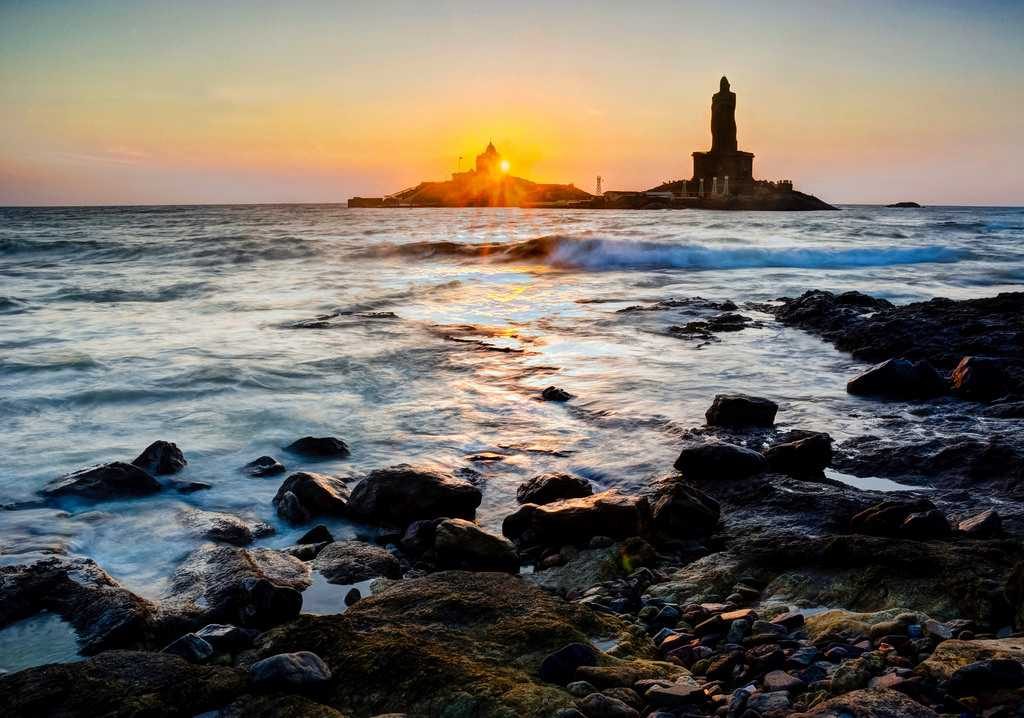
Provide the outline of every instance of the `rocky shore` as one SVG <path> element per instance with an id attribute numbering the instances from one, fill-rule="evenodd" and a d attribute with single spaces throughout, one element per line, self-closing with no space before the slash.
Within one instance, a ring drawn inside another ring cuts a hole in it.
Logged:
<path id="1" fill-rule="evenodd" d="M 703 341 L 753 325 L 740 311 L 761 311 L 875 365 L 849 380 L 847 392 L 867 398 L 890 431 L 835 442 L 824 426 L 776 429 L 787 409 L 767 392 L 709 396 L 705 423 L 681 431 L 678 458 L 636 492 L 601 490 L 585 477 L 563 473 L 540 474 L 521 484 L 497 534 L 474 522 L 484 489 L 473 473 L 400 464 L 349 477 L 286 468 L 282 457 L 260 456 L 239 470 L 279 487 L 269 508 L 305 534 L 292 546 L 278 550 L 254 545 L 274 527 L 227 513 L 195 510 L 180 519 L 204 543 L 177 564 L 160 600 L 136 596 L 92 560 L 60 551 L 37 561 L 0 565 L 0 628 L 46 611 L 63 618 L 76 632 L 83 661 L 39 666 L 0 676 L 0 714 L 7 716 L 339 716 L 635 718 L 819 716 L 826 717 L 1024 716 L 1024 292 L 970 301 L 941 300 L 898 306 L 864 294 L 813 291 L 765 305 L 706 304 L 713 316 L 673 332 Z M 25 509 L 204 489 L 174 477 L 188 463 L 184 448 L 160 440 L 133 459 L 85 468 L 54 480 Z M 336 437 L 303 437 L 281 449 L 300 459 L 342 458 L 359 449 Z M 304 614 L 303 595 L 318 579 L 340 588 L 335 614 Z M 357 539 L 337 540 L 317 519 L 341 515 L 364 527 Z M 837 478 L 842 475 L 895 481 L 902 491 L 861 490 Z M 537 399 L 573 404 L 569 390 L 551 386 Z"/>

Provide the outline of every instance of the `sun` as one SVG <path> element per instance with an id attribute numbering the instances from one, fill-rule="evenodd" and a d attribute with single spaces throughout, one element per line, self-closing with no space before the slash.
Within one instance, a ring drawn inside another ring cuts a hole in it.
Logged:
<path id="1" fill-rule="evenodd" d="M 500 169 L 503 173 L 507 173 L 510 168 L 510 164 L 508 160 L 501 160 L 500 165 Z"/>

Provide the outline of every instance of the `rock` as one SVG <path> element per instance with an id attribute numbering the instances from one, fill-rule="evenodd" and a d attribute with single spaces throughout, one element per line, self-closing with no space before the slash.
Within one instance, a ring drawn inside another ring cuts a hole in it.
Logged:
<path id="1" fill-rule="evenodd" d="M 915 672 L 938 681 L 950 681 L 957 671 L 969 665 L 988 660 L 1013 660 L 1019 663 L 1024 663 L 1024 638 L 1005 638 L 1003 639 L 947 640 L 940 642 L 930 656 L 915 668 Z"/>
<path id="2" fill-rule="evenodd" d="M 553 386 L 549 386 L 542 391 L 541 396 L 544 401 L 564 402 L 568 401 L 575 396 L 561 388 Z"/>
<path id="3" fill-rule="evenodd" d="M 113 648 L 139 647 L 153 631 L 157 606 L 125 589 L 90 559 L 47 558 L 29 564 L 0 566 L 0 627 L 31 616 L 44 609 L 59 615 L 76 629 L 80 651 L 85 656 Z"/>
<path id="4" fill-rule="evenodd" d="M 649 705 L 658 708 L 677 708 L 689 705 L 703 703 L 708 698 L 703 686 L 690 679 L 665 686 L 656 685 L 649 688 L 644 695 Z"/>
<path id="5" fill-rule="evenodd" d="M 349 456 L 350 452 L 347 444 L 343 441 L 334 437 L 317 437 L 307 436 L 297 440 L 286 447 L 285 450 L 300 455 L 313 458 L 343 458 Z"/>
<path id="6" fill-rule="evenodd" d="M 469 482 L 450 475 L 402 464 L 390 468 L 374 470 L 354 488 L 348 505 L 352 514 L 362 519 L 405 528 L 413 521 L 440 517 L 473 519 L 482 497 L 480 490 Z"/>
<path id="7" fill-rule="evenodd" d="M 984 408 L 981 413 L 985 416 L 1001 419 L 1015 419 L 1024 418 L 1024 401 L 1003 401 L 997 403 L 991 404 Z"/>
<path id="8" fill-rule="evenodd" d="M 203 546 L 189 555 L 175 571 L 163 600 L 163 607 L 195 622 L 237 624 L 243 626 L 267 627 L 289 620 L 300 613 L 302 602 L 301 591 L 311 585 L 309 567 L 301 561 L 283 552 L 270 549 L 244 549 L 226 546 Z"/>
<path id="9" fill-rule="evenodd" d="M 222 708 L 216 713 L 216 718 L 346 718 L 346 714 L 303 696 L 292 694 L 246 694 L 229 705 Z M 408 718 L 403 714 L 390 714 L 386 716 L 377 716 L 374 718 Z"/>
<path id="10" fill-rule="evenodd" d="M 646 498 L 622 494 L 614 490 L 596 493 L 589 497 L 559 501 L 544 505 L 525 504 L 504 519 L 502 529 L 503 534 L 519 544 L 534 545 L 558 545 L 579 543 L 597 535 L 625 538 L 642 534 L 646 528 L 649 507 Z"/>
<path id="11" fill-rule="evenodd" d="M 358 588 L 352 587 L 346 594 L 344 598 L 344 603 L 346 607 L 350 607 L 362 599 L 362 595 Z"/>
<path id="12" fill-rule="evenodd" d="M 882 689 L 883 690 L 856 690 L 815 705 L 808 713 L 792 713 L 789 718 L 938 718 L 938 713 L 898 691 Z"/>
<path id="13" fill-rule="evenodd" d="M 182 452 L 175 443 L 159 440 L 149 445 L 142 453 L 130 463 L 135 466 L 151 474 L 159 475 L 174 474 L 181 470 L 187 463 Z"/>
<path id="14" fill-rule="evenodd" d="M 69 718 L 152 716 L 197 715 L 226 705 L 245 690 L 244 673 L 231 667 L 190 664 L 178 656 L 156 652 L 108 651 L 84 661 L 44 665 L 0 676 L 0 714 L 8 716 L 59 716 Z"/>
<path id="15" fill-rule="evenodd" d="M 161 484 L 145 471 L 131 464 L 120 462 L 113 462 L 83 469 L 67 474 L 49 483 L 41 492 L 44 497 L 51 499 L 71 497 L 93 500 L 103 500 L 150 495 L 161 490 Z"/>
<path id="16" fill-rule="evenodd" d="M 872 676 L 870 669 L 863 658 L 857 658 L 841 663 L 831 678 L 831 689 L 834 694 L 840 694 L 865 688 L 868 684 Z"/>
<path id="17" fill-rule="evenodd" d="M 376 545 L 355 540 L 331 543 L 318 553 L 312 564 L 331 584 L 352 584 L 375 577 L 400 578 L 401 571 L 398 559 L 385 549 Z"/>
<path id="18" fill-rule="evenodd" d="M 955 671 L 946 684 L 946 688 L 953 696 L 979 696 L 990 695 L 1003 690 L 1015 690 L 1024 686 L 1024 666 L 1017 660 L 1005 658 L 1003 659 L 988 659 L 974 662 L 962 667 Z"/>
<path id="19" fill-rule="evenodd" d="M 399 542 L 403 551 L 412 556 L 419 556 L 433 548 L 438 524 L 447 519 L 439 518 L 411 522 L 405 529 Z"/>
<path id="20" fill-rule="evenodd" d="M 334 538 L 326 526 L 319 524 L 305 533 L 297 540 L 296 544 L 306 544 L 329 543 L 334 541 Z"/>
<path id="21" fill-rule="evenodd" d="M 212 488 L 211 484 L 204 482 L 176 480 L 172 480 L 169 485 L 177 492 L 183 494 L 190 494 L 195 492 Z"/>
<path id="22" fill-rule="evenodd" d="M 256 662 L 249 669 L 249 681 L 255 690 L 268 692 L 278 692 L 315 693 L 325 689 L 332 676 L 330 669 L 320 657 L 309 651 L 278 654 Z"/>
<path id="23" fill-rule="evenodd" d="M 296 472 L 289 476 L 282 484 L 273 500 L 278 515 L 293 523 L 300 523 L 313 516 L 322 515 L 345 515 L 349 500 L 349 490 L 342 480 L 327 475 L 309 472 Z"/>
<path id="24" fill-rule="evenodd" d="M 514 545 L 508 539 L 485 531 L 472 522 L 462 519 L 445 519 L 436 528 L 434 546 L 435 558 L 439 567 L 446 568 L 519 573 L 519 557 Z"/>
<path id="25" fill-rule="evenodd" d="M 580 643 L 571 643 L 546 656 L 540 666 L 538 676 L 544 681 L 561 685 L 565 685 L 571 682 L 579 666 L 593 666 L 597 665 L 598 652 L 593 646 Z"/>
<path id="26" fill-rule="evenodd" d="M 877 536 L 897 536 L 902 532 L 904 523 L 913 513 L 924 513 L 935 509 L 935 505 L 927 499 L 915 499 L 911 500 L 889 500 L 874 505 L 858 513 L 851 518 L 849 523 L 851 532 Z"/>
<path id="27" fill-rule="evenodd" d="M 687 479 L 698 480 L 716 479 L 721 480 L 741 479 L 764 472 L 769 467 L 763 455 L 755 451 L 725 442 L 715 441 L 711 442 L 689 442 L 685 444 L 674 465 Z"/>
<path id="28" fill-rule="evenodd" d="M 763 677 L 762 682 L 764 690 L 770 692 L 781 691 L 798 692 L 806 686 L 803 681 L 781 670 L 774 670 L 769 672 Z"/>
<path id="29" fill-rule="evenodd" d="M 890 359 L 868 369 L 847 383 L 847 392 L 856 395 L 903 399 L 923 399 L 942 395 L 946 389 L 945 379 L 926 361 L 911 362 L 905 359 Z"/>
<path id="30" fill-rule="evenodd" d="M 1002 524 L 1000 515 L 994 510 L 990 509 L 970 517 L 959 522 L 958 527 L 958 531 L 972 538 L 989 538 L 1001 535 L 1002 531 Z"/>
<path id="31" fill-rule="evenodd" d="M 573 697 L 582 698 L 592 693 L 598 692 L 596 688 L 591 684 L 585 681 L 574 681 L 566 684 L 566 689 Z M 553 682 L 558 683 L 559 681 L 553 680 L 549 682 Z"/>
<path id="32" fill-rule="evenodd" d="M 832 462 L 832 439 L 827 433 L 809 432 L 801 438 L 773 445 L 767 451 L 765 455 L 772 470 L 798 477 L 811 476 L 820 476 L 825 468 Z"/>
<path id="33" fill-rule="evenodd" d="M 614 547 L 584 549 L 573 555 L 568 556 L 564 563 L 560 565 L 547 567 L 523 576 L 524 580 L 559 595 L 565 596 L 572 593 L 580 593 L 600 582 L 622 574 L 623 569 L 618 551 L 613 548 Z"/>
<path id="34" fill-rule="evenodd" d="M 964 356 L 954 369 L 950 378 L 950 385 L 953 392 L 965 398 L 985 401 L 997 398 L 1007 393 L 1010 389 L 1010 382 L 1005 369 L 1005 363 L 1002 359 L 973 356 Z"/>
<path id="35" fill-rule="evenodd" d="M 264 522 L 249 524 L 238 517 L 227 513 L 188 509 L 182 513 L 182 521 L 195 533 L 207 539 L 239 546 L 251 544 L 256 537 L 261 537 L 273 534 L 275 529 Z"/>
<path id="36" fill-rule="evenodd" d="M 768 399 L 741 394 L 718 394 L 705 415 L 708 426 L 740 427 L 745 426 L 768 427 L 773 426 L 778 407 L 776 403 Z"/>
<path id="37" fill-rule="evenodd" d="M 253 630 L 241 628 L 230 624 L 208 624 L 194 633 L 210 645 L 217 654 L 233 654 L 251 647 L 253 640 L 258 633 Z"/>
<path id="38" fill-rule="evenodd" d="M 581 712 L 588 718 L 639 718 L 640 713 L 622 701 L 600 693 L 594 693 L 576 702 Z"/>
<path id="39" fill-rule="evenodd" d="M 530 503 L 541 505 L 560 500 L 590 496 L 593 492 L 590 482 L 581 477 L 563 473 L 547 473 L 533 477 L 518 487 L 517 492 L 517 500 L 519 504 Z"/>
<path id="40" fill-rule="evenodd" d="M 757 692 L 750 696 L 747 702 L 746 706 L 748 710 L 755 711 L 759 716 L 788 715 L 790 712 L 791 702 L 788 691 L 775 691 L 773 692 Z"/>
<path id="41" fill-rule="evenodd" d="M 718 524 L 721 512 L 719 502 L 709 495 L 677 477 L 670 477 L 653 483 L 647 497 L 651 506 L 651 526 L 655 535 L 664 540 L 680 540 L 706 537 L 712 533 Z"/>
<path id="42" fill-rule="evenodd" d="M 203 663 L 210 659 L 214 653 L 214 647 L 201 637 L 194 633 L 189 633 L 180 637 L 164 648 L 161 652 L 179 656 L 191 663 Z"/>
<path id="43" fill-rule="evenodd" d="M 935 508 L 927 511 L 912 513 L 905 519 L 900 528 L 901 533 L 911 538 L 923 539 L 940 538 L 948 537 L 951 533 L 951 528 L 948 521 L 943 513 Z"/>
<path id="44" fill-rule="evenodd" d="M 286 467 L 276 459 L 270 456 L 261 456 L 243 466 L 242 471 L 253 477 L 266 477 L 278 475 L 286 472 Z"/>

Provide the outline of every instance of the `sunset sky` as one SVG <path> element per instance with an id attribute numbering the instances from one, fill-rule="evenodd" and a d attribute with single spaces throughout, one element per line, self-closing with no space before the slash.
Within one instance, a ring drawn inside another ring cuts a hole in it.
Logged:
<path id="1" fill-rule="evenodd" d="M 913 200 L 931 204 L 1024 205 L 1024 2 L 590 2 L 214 2 L 0 1 L 0 205 L 344 201 L 348 196 L 384 194 L 430 179 L 446 179 L 462 154 L 469 162 L 491 139 L 510 161 L 512 174 L 540 181 L 573 182 L 590 192 L 599 173 L 606 189 L 641 189 L 692 173 L 691 151 L 709 148 L 710 97 L 726 73 L 736 94 L 739 147 L 755 153 L 755 177 L 792 179 L 798 187 L 835 203 Z"/>

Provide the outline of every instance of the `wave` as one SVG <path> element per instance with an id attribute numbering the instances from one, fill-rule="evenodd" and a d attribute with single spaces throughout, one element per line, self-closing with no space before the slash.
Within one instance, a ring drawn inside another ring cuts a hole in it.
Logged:
<path id="1" fill-rule="evenodd" d="M 100 303 L 151 302 L 168 302 L 188 298 L 197 298 L 213 292 L 213 287 L 205 282 L 181 282 L 160 288 L 127 290 L 114 288 L 92 289 L 73 287 L 60 291 L 51 297 L 56 301 Z"/>
<path id="2" fill-rule="evenodd" d="M 889 247 L 869 246 L 846 248 L 802 247 L 714 246 L 700 244 L 572 237 L 552 235 L 519 242 L 501 243 L 465 244 L 449 241 L 412 243 L 374 248 L 363 253 L 375 256 L 470 259 L 503 262 L 539 262 L 555 268 L 597 271 L 635 269 L 679 269 L 702 270 L 765 268 L 840 269 L 926 263 L 948 263 L 958 261 L 966 256 L 965 251 L 939 246 Z"/>

